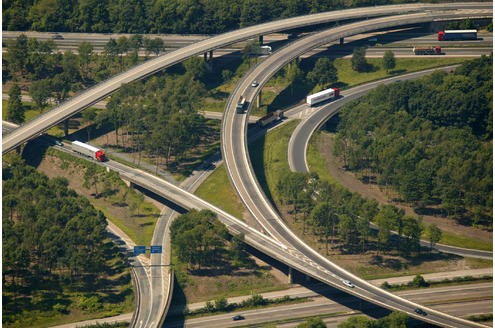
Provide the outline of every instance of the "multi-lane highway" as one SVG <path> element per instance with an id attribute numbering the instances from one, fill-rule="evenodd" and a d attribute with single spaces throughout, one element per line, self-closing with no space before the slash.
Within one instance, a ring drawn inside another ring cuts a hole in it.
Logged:
<path id="1" fill-rule="evenodd" d="M 487 15 L 478 16 L 475 11 L 480 8 L 491 11 L 491 3 L 448 3 L 446 4 L 416 4 L 381 6 L 371 7 L 365 9 L 361 8 L 329 12 L 286 19 L 245 28 L 206 39 L 150 60 L 93 87 L 63 103 L 54 109 L 28 122 L 5 137 L 2 142 L 2 149 L 3 153 L 11 150 L 26 141 L 36 136 L 40 133 L 70 117 L 74 114 L 90 106 L 118 89 L 123 85 L 142 78 L 196 55 L 254 37 L 284 30 L 347 19 L 354 19 L 390 15 L 411 12 L 429 12 L 433 10 L 452 11 L 469 8 L 474 10 L 470 17 L 486 17 Z"/>
<path id="2" fill-rule="evenodd" d="M 292 323 L 292 327 L 309 317 L 320 316 L 324 318 L 328 316 L 327 320 L 331 320 L 332 328 L 338 322 L 343 321 L 355 315 L 373 311 L 368 304 L 360 304 L 358 299 L 333 292 L 329 298 L 323 297 L 312 297 L 308 302 L 250 310 L 186 320 L 185 325 L 192 328 L 209 327 L 231 327 L 235 325 L 232 321 L 232 316 L 239 314 L 245 318 L 241 325 L 253 325 L 278 321 L 277 327 L 289 319 Z M 460 316 L 481 313 L 490 313 L 493 295 L 490 282 L 470 285 L 452 286 L 402 291 L 396 293 L 401 297 L 420 303 L 427 304 L 433 308 L 445 311 L 453 315 Z M 182 323 L 175 325 L 173 320 L 168 327 L 182 327 Z"/>
<path id="3" fill-rule="evenodd" d="M 222 128 L 222 151 L 229 176 L 233 185 L 245 205 L 270 235 L 284 244 L 295 253 L 304 254 L 305 260 L 309 265 L 319 268 L 322 273 L 326 271 L 331 274 L 322 280 L 330 285 L 341 284 L 340 279 L 347 279 L 355 282 L 359 288 L 349 290 L 350 293 L 385 307 L 406 312 L 425 321 L 452 327 L 475 325 L 464 320 L 457 319 L 429 309 L 430 315 L 426 317 L 418 315 L 414 311 L 417 305 L 407 302 L 368 284 L 337 266 L 308 247 L 287 228 L 259 187 L 249 160 L 246 139 L 246 115 L 236 114 L 236 101 L 241 95 L 245 97 L 248 104 L 252 104 L 261 87 L 276 71 L 296 57 L 312 48 L 349 35 L 379 28 L 422 22 L 433 21 L 444 13 L 429 13 L 427 14 L 414 14 L 385 18 L 378 18 L 339 27 L 307 37 L 295 42 L 293 46 L 281 49 L 251 70 L 239 83 L 229 99 L 225 110 Z M 259 81 L 259 87 L 253 88 L 250 83 L 254 80 Z M 326 275 L 322 274 L 319 279 Z"/>
<path id="4" fill-rule="evenodd" d="M 283 21 L 265 24 L 250 28 L 230 33 L 197 44 L 164 56 L 148 62 L 137 67 L 93 88 L 87 92 L 73 99 L 8 135 L 4 139 L 3 146 L 4 152 L 37 135 L 42 131 L 83 109 L 114 91 L 124 83 L 149 75 L 156 71 L 180 61 L 185 58 L 208 50 L 272 31 L 289 27 L 309 25 L 316 22 L 329 21 L 342 16 L 310 18 L 317 14 L 305 19 L 288 23 Z M 184 193 L 179 190 L 174 190 L 175 196 L 170 196 L 171 186 L 163 189 L 163 182 L 156 182 L 149 176 L 143 178 L 142 173 L 130 172 L 120 171 L 127 179 L 143 186 L 167 198 L 176 198 L 181 205 L 186 208 L 210 208 L 220 214 L 220 218 L 232 233 L 245 232 L 247 242 L 257 248 L 304 273 L 331 284 L 340 289 L 347 290 L 340 282 L 341 277 L 353 277 L 326 262 L 317 263 L 322 259 L 313 253 L 310 257 L 302 253 L 309 251 L 303 247 L 303 252 L 289 246 L 281 244 L 248 227 L 243 223 L 202 201 Z M 348 291 L 382 306 L 397 309 L 411 313 L 415 304 L 399 301 L 395 298 L 378 296 L 377 291 L 366 290 L 365 286 L 358 282 L 355 289 Z M 468 322 L 431 312 L 431 316 L 425 320 L 432 322 L 441 322 L 448 326 L 477 326 Z M 411 21 L 402 21 L 402 23 L 414 23 L 431 21 L 432 13 L 407 16 Z M 373 28 L 386 27 L 393 25 L 392 19 L 384 19 Z M 356 25 L 356 30 L 341 31 L 338 37 L 342 37 L 355 33 L 359 33 L 360 29 Z M 378 13 L 375 7 L 365 13 L 369 16 L 378 15 L 387 11 L 382 8 Z M 469 15 L 490 15 L 492 13 L 471 11 Z M 419 10 L 401 6 L 400 11 L 413 11 Z M 360 13 L 353 13 L 349 15 L 363 16 L 362 9 Z M 398 6 L 394 7 L 393 11 L 399 12 Z M 442 8 L 450 7 L 443 3 Z M 449 14 L 445 19 L 455 16 Z M 327 42 L 334 37 L 328 37 Z M 288 240 L 286 235 L 282 240 Z M 388 303 L 392 300 L 393 305 Z M 338 272 L 337 275 L 331 271 Z M 112 168 L 119 171 L 119 168 Z"/>

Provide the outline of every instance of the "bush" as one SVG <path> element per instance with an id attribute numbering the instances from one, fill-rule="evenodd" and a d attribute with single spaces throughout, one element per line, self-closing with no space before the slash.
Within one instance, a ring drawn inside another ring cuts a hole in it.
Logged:
<path id="1" fill-rule="evenodd" d="M 80 298 L 79 304 L 79 308 L 84 311 L 88 313 L 92 313 L 96 312 L 102 308 L 102 305 L 100 299 L 98 295 L 93 295 L 89 297 L 84 296 Z"/>
<path id="2" fill-rule="evenodd" d="M 58 303 L 53 306 L 53 310 L 63 314 L 65 314 L 69 313 L 68 306 L 60 303 Z"/>

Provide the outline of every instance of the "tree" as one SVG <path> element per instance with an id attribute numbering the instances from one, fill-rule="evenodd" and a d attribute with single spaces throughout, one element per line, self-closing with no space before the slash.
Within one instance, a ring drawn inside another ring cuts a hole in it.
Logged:
<path id="1" fill-rule="evenodd" d="M 337 82 L 338 79 L 337 74 L 337 70 L 333 63 L 333 61 L 326 57 L 322 58 L 319 58 L 316 62 L 313 70 L 309 72 L 307 76 L 309 80 L 313 83 L 318 84 L 324 86 L 324 87 L 333 83 Z"/>
<path id="2" fill-rule="evenodd" d="M 143 45 L 148 56 L 150 53 L 154 53 L 157 57 L 165 48 L 163 39 L 157 37 L 157 38 L 152 39 L 148 38 L 144 38 Z"/>
<path id="3" fill-rule="evenodd" d="M 51 93 L 51 82 L 47 79 L 43 79 L 45 80 L 34 81 L 31 86 L 29 90 L 30 95 L 32 99 L 35 103 L 37 107 L 39 107 L 40 113 L 47 106 L 47 102 L 50 97 Z"/>
<path id="4" fill-rule="evenodd" d="M 365 56 L 366 52 L 365 48 L 361 47 L 356 47 L 358 48 L 354 48 L 353 53 L 351 60 L 351 63 L 352 69 L 358 72 L 363 72 L 368 70 L 369 69 L 369 65 L 366 60 Z"/>
<path id="5" fill-rule="evenodd" d="M 430 242 L 430 251 L 436 243 L 440 241 L 442 236 L 442 232 L 438 227 L 436 224 L 431 224 L 427 226 L 427 228 L 426 233 Z"/>
<path id="6" fill-rule="evenodd" d="M 93 47 L 91 43 L 85 41 L 81 43 L 80 43 L 78 47 L 79 72 L 81 77 L 84 81 L 90 79 L 90 65 L 92 60 L 93 54 Z"/>
<path id="7" fill-rule="evenodd" d="M 6 119 L 14 123 L 20 123 L 24 122 L 24 109 L 22 104 L 21 95 L 21 91 L 20 87 L 15 83 L 9 90 L 9 99 L 7 105 L 7 114 Z"/>
<path id="8" fill-rule="evenodd" d="M 328 256 L 328 249 L 329 237 L 335 235 L 335 228 L 339 221 L 339 217 L 335 210 L 326 202 L 320 202 L 315 206 L 311 212 L 310 217 L 314 225 L 319 228 L 319 230 L 323 232 L 325 236 L 326 247 L 326 253 Z"/>
<path id="9" fill-rule="evenodd" d="M 388 51 L 385 51 L 382 61 L 382 66 L 383 64 L 384 69 L 386 69 L 387 73 L 392 69 L 395 68 L 396 64 L 394 53 L 390 50 L 386 50 Z"/>
<path id="10" fill-rule="evenodd" d="M 7 46 L 7 52 L 5 57 L 10 76 L 16 81 L 20 77 L 21 77 L 27 73 L 26 68 L 28 57 L 29 52 L 28 45 L 28 39 L 25 34 L 21 34 L 13 41 L 8 41 Z"/>
<path id="11" fill-rule="evenodd" d="M 408 255 L 410 252 L 415 251 L 419 254 L 420 250 L 420 239 L 422 231 L 422 226 L 421 222 L 416 219 L 412 217 L 406 216 L 404 219 L 404 234 L 405 240 L 401 241 L 402 250 Z"/>

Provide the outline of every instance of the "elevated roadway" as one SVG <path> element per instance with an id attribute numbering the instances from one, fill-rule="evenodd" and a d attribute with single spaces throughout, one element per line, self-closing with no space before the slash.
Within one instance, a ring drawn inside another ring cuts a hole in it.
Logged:
<path id="1" fill-rule="evenodd" d="M 228 227 L 232 233 L 237 233 L 241 232 L 245 233 L 247 242 L 257 248 L 282 262 L 322 281 L 328 281 L 328 276 L 333 277 L 333 283 L 337 288 L 346 289 L 339 284 L 339 278 L 333 275 L 327 270 L 313 263 L 312 268 L 308 268 L 308 262 L 304 255 L 300 254 L 294 249 L 290 249 L 251 229 L 239 221 L 234 221 L 223 213 L 220 213 L 220 218 Z M 136 176 L 133 172 L 127 179 L 143 186 L 167 198 L 172 198 L 181 199 L 182 206 L 186 208 L 208 208 L 214 210 L 218 213 L 218 209 L 212 208 L 203 202 L 191 201 L 190 196 L 174 192 L 170 192 L 171 186 L 167 187 L 165 193 L 162 186 L 158 182 L 158 187 L 150 182 L 149 176 L 146 183 L 139 179 L 135 180 Z M 82 103 L 72 106 L 88 106 L 92 103 L 97 101 L 113 91 L 109 91 L 116 85 L 108 85 L 97 90 L 90 90 L 84 98 L 81 94 L 78 98 Z M 144 76 L 162 68 L 155 68 L 158 66 L 151 66 L 144 70 L 145 74 L 140 76 Z M 56 123 L 47 123 L 49 120 L 45 118 L 41 125 L 45 129 Z M 44 129 L 41 129 L 22 141 L 18 141 L 17 145 L 40 133 Z M 120 84 L 130 78 L 125 73 L 126 77 L 122 77 Z M 22 130 L 27 124 L 19 129 Z M 5 147 L 3 151 L 8 151 Z M 367 297 L 371 299 L 373 295 Z M 378 299 L 376 302 L 381 303 Z M 61 117 L 64 115 L 59 113 Z M 65 119 L 65 117 L 58 121 Z"/>
<path id="2" fill-rule="evenodd" d="M 432 10 L 454 11 L 458 9 L 491 9 L 492 3 L 447 3 L 443 4 L 407 4 L 401 5 L 379 6 L 364 9 L 360 8 L 329 12 L 286 19 L 249 27 L 226 33 L 198 42 L 150 60 L 118 75 L 87 90 L 72 98 L 46 113 L 30 121 L 3 138 L 2 145 L 2 153 L 7 152 L 38 135 L 44 131 L 57 124 L 106 97 L 117 90 L 123 85 L 143 78 L 186 59 L 212 50 L 255 37 L 285 30 L 343 20 L 356 19 L 399 14 L 413 12 L 428 12 Z"/>
<path id="3" fill-rule="evenodd" d="M 357 288 L 348 289 L 349 293 L 384 307 L 405 312 L 421 320 L 442 326 L 455 327 L 479 326 L 478 324 L 450 316 L 427 308 L 428 316 L 420 316 L 413 311 L 419 306 L 404 300 L 371 285 L 337 266 L 310 248 L 288 229 L 263 193 L 255 177 L 248 155 L 246 137 L 247 115 L 236 114 L 236 101 L 241 95 L 245 97 L 249 105 L 248 110 L 261 88 L 276 71 L 308 50 L 347 36 L 381 28 L 411 24 L 429 22 L 439 19 L 458 19 L 468 17 L 472 15 L 491 16 L 491 10 L 481 12 L 461 12 L 457 13 L 431 12 L 372 19 L 362 22 L 354 23 L 328 30 L 305 38 L 296 42 L 292 45 L 281 49 L 256 66 L 240 81 L 229 99 L 225 109 L 222 131 L 222 151 L 227 170 L 231 181 L 247 209 L 260 223 L 271 236 L 283 244 L 296 256 L 303 254 L 303 260 L 307 262 L 309 266 L 317 268 L 322 275 L 319 279 L 325 277 L 322 281 L 336 287 L 342 286 L 341 278 L 353 281 Z M 259 80 L 260 86 L 254 89 L 250 86 L 252 80 Z"/>

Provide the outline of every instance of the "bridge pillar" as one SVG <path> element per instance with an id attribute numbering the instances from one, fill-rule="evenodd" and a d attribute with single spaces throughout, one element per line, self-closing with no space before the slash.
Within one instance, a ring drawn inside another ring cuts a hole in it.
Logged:
<path id="1" fill-rule="evenodd" d="M 208 54 L 206 51 L 204 54 L 204 61 L 207 62 L 208 60 Z"/>
<path id="2" fill-rule="evenodd" d="M 289 267 L 288 274 L 288 279 L 287 283 L 292 284 L 293 282 L 293 274 L 292 267 Z"/>
<path id="3" fill-rule="evenodd" d="M 341 37 L 340 40 L 340 45 L 343 45 L 344 43 L 344 37 Z"/>
<path id="4" fill-rule="evenodd" d="M 211 61 L 213 58 L 213 50 L 210 50 L 209 53 L 209 60 Z"/>
<path id="5" fill-rule="evenodd" d="M 258 39 L 260 47 L 261 46 L 263 45 L 263 35 L 260 35 Z"/>
<path id="6" fill-rule="evenodd" d="M 69 133 L 69 119 L 66 119 L 63 124 L 64 125 L 63 129 L 64 127 L 64 136 L 67 137 L 68 137 Z"/>
<path id="7" fill-rule="evenodd" d="M 262 101 L 262 92 L 261 89 L 257 97 L 257 101 L 256 104 L 258 108 L 261 107 Z"/>

